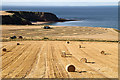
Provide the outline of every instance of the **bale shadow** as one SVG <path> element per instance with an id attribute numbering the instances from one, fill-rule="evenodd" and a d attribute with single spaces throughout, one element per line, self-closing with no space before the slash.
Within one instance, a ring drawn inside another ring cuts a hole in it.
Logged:
<path id="1" fill-rule="evenodd" d="M 11 51 L 4 51 L 7 52 L 13 52 Z"/>
<path id="2" fill-rule="evenodd" d="M 108 53 L 104 53 L 104 55 L 113 55 L 109 53 Z"/>
<path id="3" fill-rule="evenodd" d="M 82 47 L 80 48 L 84 48 L 86 47 Z"/>
<path id="4" fill-rule="evenodd" d="M 80 47 L 78 48 L 86 48 L 82 46 Z"/>
<path id="5" fill-rule="evenodd" d="M 23 45 L 25 44 L 21 44 L 19 45 Z"/>
<path id="6" fill-rule="evenodd" d="M 73 56 L 64 56 L 67 58 L 71 58 Z"/>
<path id="7" fill-rule="evenodd" d="M 87 63 L 94 64 L 96 62 L 85 62 Z"/>
<path id="8" fill-rule="evenodd" d="M 86 73 L 88 71 L 76 71 L 74 72 L 81 73 Z"/>
<path id="9" fill-rule="evenodd" d="M 11 51 L 2 51 L 5 52 L 13 52 Z"/>
<path id="10" fill-rule="evenodd" d="M 88 71 L 81 71 L 78 73 L 86 73 Z"/>

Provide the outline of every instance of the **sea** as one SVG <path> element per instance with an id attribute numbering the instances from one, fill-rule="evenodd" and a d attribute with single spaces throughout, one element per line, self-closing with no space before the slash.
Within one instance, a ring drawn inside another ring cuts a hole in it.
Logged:
<path id="1" fill-rule="evenodd" d="M 2 6 L 2 10 L 6 10 L 19 11 L 28 11 L 43 12 L 48 12 L 53 13 L 59 17 L 59 18 L 72 19 L 76 20 L 78 21 L 74 21 L 60 22 L 52 23 L 48 23 L 49 25 L 62 26 L 77 26 L 92 27 L 97 27 L 112 28 L 118 29 L 118 6 Z"/>

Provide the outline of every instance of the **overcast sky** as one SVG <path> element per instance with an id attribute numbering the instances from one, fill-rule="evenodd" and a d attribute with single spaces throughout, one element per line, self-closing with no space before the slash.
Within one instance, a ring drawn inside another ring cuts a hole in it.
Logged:
<path id="1" fill-rule="evenodd" d="M 1 0 L 4 2 L 118 2 L 120 0 Z"/>
<path id="2" fill-rule="evenodd" d="M 2 0 L 2 5 L 18 5 L 27 6 L 31 5 L 36 6 L 102 6 L 113 5 L 117 5 L 119 1 L 120 0 Z M 59 5 L 58 3 L 59 1 Z"/>

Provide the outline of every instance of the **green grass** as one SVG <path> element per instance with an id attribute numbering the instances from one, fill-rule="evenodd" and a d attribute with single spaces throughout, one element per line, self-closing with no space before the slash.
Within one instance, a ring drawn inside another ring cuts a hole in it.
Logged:
<path id="1" fill-rule="evenodd" d="M 120 33 L 120 30 L 114 29 L 116 31 Z"/>
<path id="2" fill-rule="evenodd" d="M 118 42 L 120 41 L 116 41 L 104 40 L 92 40 L 94 39 L 87 40 L 73 39 L 50 39 L 46 37 L 42 38 L 44 39 L 2 39 L 2 42 L 15 41 L 80 41 L 93 42 Z"/>

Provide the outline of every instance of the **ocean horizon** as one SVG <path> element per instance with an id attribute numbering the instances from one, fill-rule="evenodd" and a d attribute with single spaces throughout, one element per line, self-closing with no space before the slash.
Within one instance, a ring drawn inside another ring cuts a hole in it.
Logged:
<path id="1" fill-rule="evenodd" d="M 28 11 L 43 12 L 49 12 L 54 14 L 58 17 L 61 18 L 70 19 L 74 19 L 79 21 L 71 21 L 63 22 L 49 23 L 49 25 L 62 26 L 80 26 L 93 27 L 97 27 L 112 28 L 118 29 L 118 6 L 2 6 L 2 10 L 5 11 L 5 10 L 20 11 Z"/>

